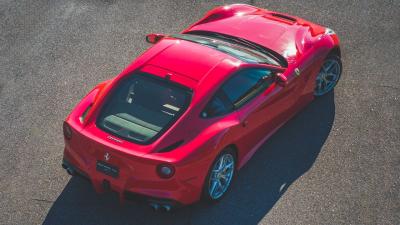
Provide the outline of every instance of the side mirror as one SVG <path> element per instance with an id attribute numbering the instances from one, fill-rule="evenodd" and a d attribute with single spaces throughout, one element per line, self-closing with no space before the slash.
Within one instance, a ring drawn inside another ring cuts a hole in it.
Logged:
<path id="1" fill-rule="evenodd" d="M 165 35 L 161 34 L 155 34 L 154 33 L 146 35 L 146 42 L 151 43 L 149 44 L 154 44 L 161 40 L 161 39 L 165 37 Z"/>
<path id="2" fill-rule="evenodd" d="M 281 73 L 278 73 L 276 76 L 276 82 L 278 85 L 283 87 L 287 85 L 288 84 L 287 77 Z"/>

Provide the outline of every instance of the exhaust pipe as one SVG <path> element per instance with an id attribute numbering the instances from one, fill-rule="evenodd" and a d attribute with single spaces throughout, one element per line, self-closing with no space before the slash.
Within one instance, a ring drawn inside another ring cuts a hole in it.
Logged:
<path id="1" fill-rule="evenodd" d="M 158 211 L 165 212 L 170 212 L 172 210 L 172 206 L 168 204 L 161 204 L 154 202 L 150 202 L 149 205 L 153 210 L 153 211 L 158 212 Z"/>
<path id="2" fill-rule="evenodd" d="M 68 166 L 66 170 L 69 175 L 74 176 L 75 174 L 75 173 L 74 169 L 73 169 L 69 167 Z"/>
<path id="3" fill-rule="evenodd" d="M 172 208 L 170 205 L 164 205 L 162 206 L 165 212 L 170 212 Z"/>
<path id="4" fill-rule="evenodd" d="M 75 175 L 75 170 L 67 165 L 68 164 L 62 163 L 62 167 L 66 170 L 68 174 L 72 176 Z"/>
<path id="5" fill-rule="evenodd" d="M 156 212 L 157 211 L 160 209 L 160 205 L 156 203 L 151 203 L 149 204 L 150 206 L 153 210 L 154 211 Z"/>

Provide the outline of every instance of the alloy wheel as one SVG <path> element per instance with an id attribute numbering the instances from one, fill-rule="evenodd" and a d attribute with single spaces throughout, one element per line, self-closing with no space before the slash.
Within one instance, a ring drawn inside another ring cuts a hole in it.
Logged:
<path id="1" fill-rule="evenodd" d="M 227 190 L 232 180 L 234 172 L 235 166 L 235 159 L 233 155 L 229 153 L 223 153 L 214 164 L 211 172 L 208 187 L 208 192 L 210 196 L 213 200 L 216 200 L 222 197 L 222 196 Z"/>
<path id="2" fill-rule="evenodd" d="M 339 61 L 335 58 L 328 58 L 323 64 L 318 75 L 317 74 L 316 84 L 314 92 L 315 97 L 316 96 L 321 96 L 329 92 L 334 88 L 340 77 L 341 73 L 341 65 Z"/>

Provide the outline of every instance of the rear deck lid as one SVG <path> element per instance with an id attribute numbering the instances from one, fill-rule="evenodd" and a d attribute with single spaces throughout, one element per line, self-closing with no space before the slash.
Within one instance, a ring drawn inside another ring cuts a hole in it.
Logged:
<path id="1" fill-rule="evenodd" d="M 159 77 L 149 74 L 141 72 L 137 72 L 127 77 L 118 84 L 110 94 L 102 108 L 96 121 L 97 127 L 103 131 L 110 134 L 112 140 L 123 140 L 134 143 L 145 145 L 152 143 L 168 129 L 185 111 L 191 99 L 191 91 L 184 87 Z"/>

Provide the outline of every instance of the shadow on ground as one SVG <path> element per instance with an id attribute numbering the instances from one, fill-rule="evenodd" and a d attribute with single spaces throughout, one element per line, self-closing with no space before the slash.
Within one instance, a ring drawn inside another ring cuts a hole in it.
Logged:
<path id="1" fill-rule="evenodd" d="M 301 176 L 311 168 L 317 157 L 330 132 L 335 116 L 334 94 L 332 93 L 317 99 L 313 102 L 269 139 L 258 151 L 249 162 L 239 173 L 230 192 L 220 203 L 210 206 L 199 203 L 179 210 L 172 213 L 155 213 L 146 204 L 130 203 L 122 207 L 118 203 L 118 197 L 111 195 L 96 195 L 88 182 L 78 178 L 72 178 L 50 209 L 43 224 L 209 224 L 245 224 L 250 225 L 257 224 L 269 211 L 295 180 Z"/>

